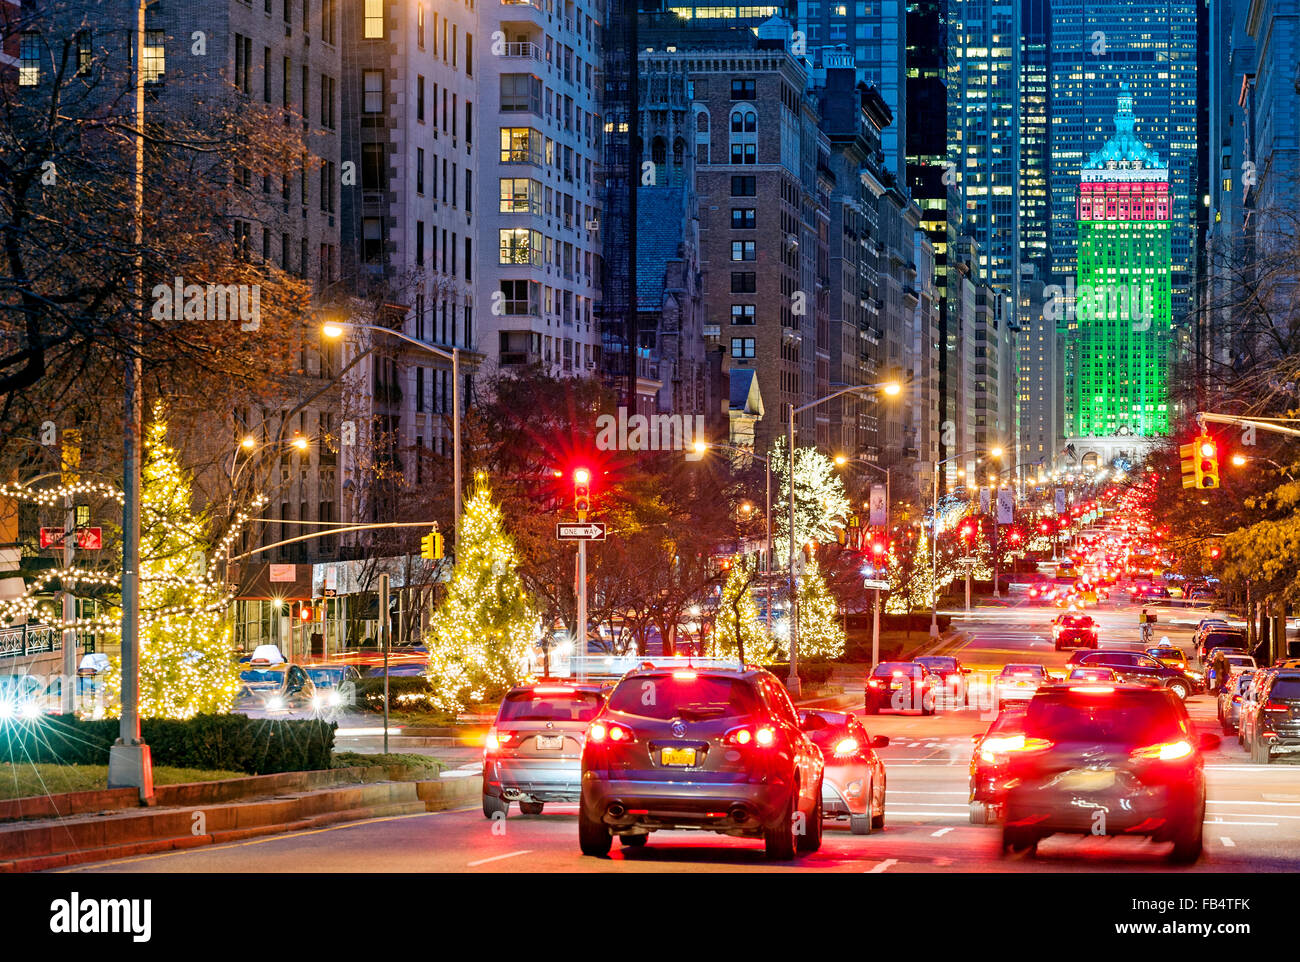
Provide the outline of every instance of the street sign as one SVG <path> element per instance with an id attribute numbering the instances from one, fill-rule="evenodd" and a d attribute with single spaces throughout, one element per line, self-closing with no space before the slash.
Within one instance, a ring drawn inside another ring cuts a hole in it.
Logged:
<path id="1" fill-rule="evenodd" d="M 888 581 L 877 580 L 868 578 L 863 581 L 864 589 L 871 590 L 888 590 L 890 586 Z"/>
<path id="2" fill-rule="evenodd" d="M 102 550 L 102 527 L 82 527 L 76 529 L 76 548 L 83 550 Z M 39 530 L 40 548 L 62 547 L 65 535 L 64 527 L 41 527 Z"/>
<path id="3" fill-rule="evenodd" d="M 606 523 L 556 523 L 557 540 L 583 540 L 604 541 L 606 536 Z"/>

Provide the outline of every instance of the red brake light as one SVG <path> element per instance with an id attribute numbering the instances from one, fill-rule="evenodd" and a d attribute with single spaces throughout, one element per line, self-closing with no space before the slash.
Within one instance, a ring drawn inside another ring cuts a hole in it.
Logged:
<path id="1" fill-rule="evenodd" d="M 1133 757 L 1150 759 L 1167 760 L 1175 760 L 1187 757 L 1193 753 L 1194 749 L 1190 742 L 1183 740 L 1173 742 L 1156 744 L 1135 749 L 1130 753 Z"/>
<path id="2" fill-rule="evenodd" d="M 1288 705 L 1269 701 L 1271 702 L 1266 703 L 1263 710 L 1270 712 L 1287 712 L 1290 710 Z"/>
<path id="3" fill-rule="evenodd" d="M 880 687 L 884 684 L 883 680 L 877 678 L 873 678 L 869 680 L 869 685 L 872 687 Z"/>
<path id="4" fill-rule="evenodd" d="M 834 752 L 837 756 L 850 756 L 856 754 L 859 750 L 860 746 L 858 742 L 855 738 L 849 737 L 841 740 L 835 745 Z"/>
<path id="5" fill-rule="evenodd" d="M 608 741 L 622 743 L 629 743 L 635 741 L 634 733 L 627 727 L 615 722 L 593 722 L 587 731 L 586 736 L 589 741 L 599 744 Z"/>
<path id="6" fill-rule="evenodd" d="M 485 738 L 485 750 L 489 752 L 497 750 L 500 746 L 500 742 L 496 728 L 492 726 L 489 730 Z"/>
<path id="7" fill-rule="evenodd" d="M 1070 689 L 1072 692 L 1086 694 L 1112 694 L 1115 690 L 1113 686 L 1077 686 Z"/>
<path id="8" fill-rule="evenodd" d="M 538 687 L 533 689 L 533 694 L 571 694 L 575 692 L 574 687 Z"/>
<path id="9" fill-rule="evenodd" d="M 733 746 L 743 747 L 752 745 L 758 747 L 766 748 L 774 744 L 776 735 L 775 730 L 765 725 L 754 728 L 744 726 L 728 731 L 724 736 L 724 743 Z"/>
<path id="10" fill-rule="evenodd" d="M 687 681 L 693 681 L 697 679 L 697 674 L 695 671 L 683 670 L 677 670 L 672 673 L 672 677 L 676 680 Z"/>

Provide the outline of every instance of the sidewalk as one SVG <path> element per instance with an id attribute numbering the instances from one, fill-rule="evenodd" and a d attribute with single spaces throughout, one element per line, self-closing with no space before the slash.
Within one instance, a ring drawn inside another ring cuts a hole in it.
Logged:
<path id="1" fill-rule="evenodd" d="M 362 781 L 368 774 L 387 775 L 386 769 L 375 767 L 251 777 L 246 779 L 159 787 L 155 807 L 139 807 L 133 790 L 76 794 L 104 798 L 76 800 L 67 795 L 34 800 L 66 814 L 62 817 L 25 818 L 0 824 L 0 872 L 40 871 L 73 865 L 233 841 L 251 837 L 305 830 L 346 821 L 422 813 L 469 806 L 479 801 L 482 779 L 472 775 L 425 781 Z M 96 810 L 93 802 L 102 801 L 109 807 Z M 335 780 L 343 781 L 323 788 L 318 785 Z"/>

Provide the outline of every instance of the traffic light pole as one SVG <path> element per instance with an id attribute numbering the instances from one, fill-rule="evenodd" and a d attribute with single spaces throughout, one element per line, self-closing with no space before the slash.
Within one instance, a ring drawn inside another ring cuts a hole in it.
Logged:
<path id="1" fill-rule="evenodd" d="M 586 662 L 588 629 L 586 555 L 586 540 L 579 540 L 577 544 L 577 578 L 578 582 L 577 601 L 577 624 L 576 637 L 579 670 L 578 677 L 579 682 L 586 682 Z"/>
<path id="2" fill-rule="evenodd" d="M 390 584 L 390 576 L 386 573 L 382 573 L 379 582 L 379 625 L 380 639 L 383 655 L 383 674 L 384 682 L 383 707 L 383 751 L 386 756 L 389 751 L 389 651 L 390 621 L 388 612 Z"/>

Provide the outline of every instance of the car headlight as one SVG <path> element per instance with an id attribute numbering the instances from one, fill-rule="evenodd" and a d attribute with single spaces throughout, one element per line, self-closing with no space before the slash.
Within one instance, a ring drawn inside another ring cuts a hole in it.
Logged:
<path id="1" fill-rule="evenodd" d="M 342 704 L 343 699 L 341 693 L 336 690 L 331 692 L 330 692 L 328 701 L 331 706 L 338 706 Z"/>
<path id="2" fill-rule="evenodd" d="M 284 706 L 284 702 L 282 698 L 278 696 L 273 696 L 267 700 L 266 706 L 270 710 L 281 710 Z"/>
<path id="3" fill-rule="evenodd" d="M 38 718 L 42 713 L 40 706 L 33 702 L 28 702 L 21 706 L 19 713 L 22 717 L 29 720 Z"/>

